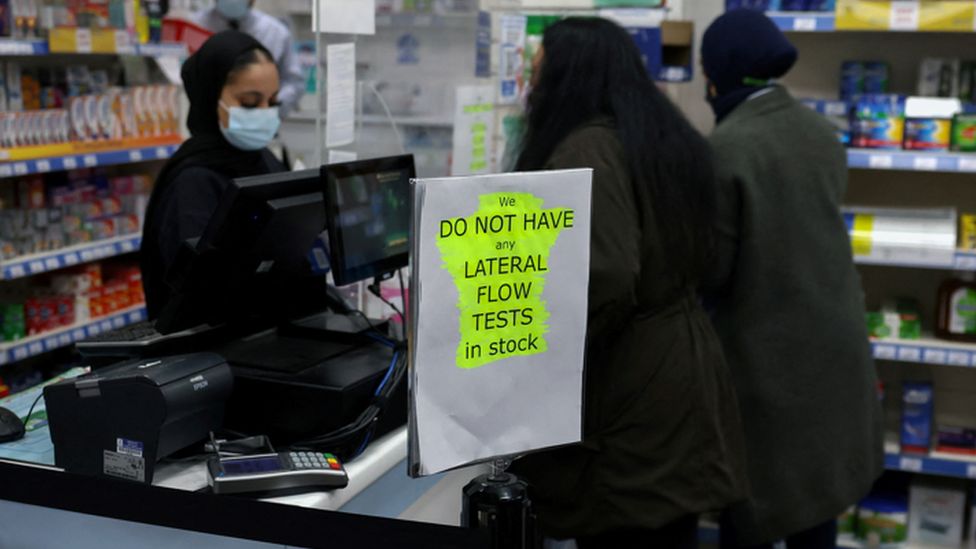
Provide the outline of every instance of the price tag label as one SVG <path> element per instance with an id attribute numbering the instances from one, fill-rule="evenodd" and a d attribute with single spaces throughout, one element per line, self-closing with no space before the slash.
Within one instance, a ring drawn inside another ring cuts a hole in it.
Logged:
<path id="1" fill-rule="evenodd" d="M 88 249 L 90 250 L 84 250 L 80 253 L 81 257 L 84 262 L 89 262 L 95 259 L 95 256 L 93 250 Z"/>
<path id="2" fill-rule="evenodd" d="M 2 164 L 0 167 L 0 177 L 11 177 L 13 174 L 13 167 L 9 164 Z"/>
<path id="3" fill-rule="evenodd" d="M 898 350 L 898 360 L 908 362 L 921 362 L 921 353 L 920 349 L 911 347 L 903 347 Z"/>
<path id="4" fill-rule="evenodd" d="M 28 351 L 27 347 L 21 347 L 17 348 L 13 350 L 13 355 L 15 360 L 22 360 L 28 357 Z"/>
<path id="5" fill-rule="evenodd" d="M 73 252 L 65 255 L 64 260 L 65 265 L 70 266 L 75 265 L 79 263 L 79 258 L 77 254 Z"/>
<path id="6" fill-rule="evenodd" d="M 815 31 L 817 26 L 817 22 L 816 18 L 810 17 L 796 17 L 793 22 L 793 31 L 799 31 L 804 32 Z"/>
<path id="7" fill-rule="evenodd" d="M 921 472 L 923 468 L 923 462 L 921 458 L 907 457 L 902 456 L 899 461 L 899 469 L 904 471 L 917 472 Z"/>
<path id="8" fill-rule="evenodd" d="M 890 155 L 869 155 L 869 167 L 875 169 L 890 169 L 893 165 L 893 157 Z"/>
<path id="9" fill-rule="evenodd" d="M 12 278 L 16 278 L 23 277 L 27 274 L 23 265 L 19 264 L 20 265 L 15 265 L 10 268 L 10 273 Z"/>
<path id="10" fill-rule="evenodd" d="M 36 163 L 36 169 L 38 173 L 43 173 L 51 171 L 51 166 L 50 161 L 46 160 L 38 160 Z"/>
<path id="11" fill-rule="evenodd" d="M 826 115 L 831 116 L 845 116 L 847 113 L 847 105 L 842 102 L 828 101 L 825 105 L 824 110 Z"/>
<path id="12" fill-rule="evenodd" d="M 52 258 L 45 259 L 45 266 L 47 270 L 55 270 L 60 268 L 60 263 L 57 258 Z"/>
<path id="13" fill-rule="evenodd" d="M 27 164 L 24 162 L 18 162 L 13 164 L 13 170 L 16 175 L 25 175 L 29 172 Z"/>
<path id="14" fill-rule="evenodd" d="M 123 30 L 117 30 L 115 33 L 115 47 L 117 53 L 128 54 L 134 54 L 135 52 L 129 33 Z"/>
<path id="15" fill-rule="evenodd" d="M 170 155 L 168 149 L 165 147 L 156 147 L 155 154 L 157 159 L 167 159 Z"/>
<path id="16" fill-rule="evenodd" d="M 129 253 L 135 251 L 135 247 L 133 241 L 124 241 L 119 245 L 123 253 Z"/>
<path id="17" fill-rule="evenodd" d="M 124 318 L 122 317 L 115 317 L 112 321 L 112 326 L 117 329 L 120 328 L 124 327 L 126 323 Z"/>
<path id="18" fill-rule="evenodd" d="M 874 350 L 874 355 L 876 359 L 883 360 L 895 360 L 897 357 L 897 349 L 895 346 L 889 345 L 876 344 Z"/>
<path id="19" fill-rule="evenodd" d="M 58 338 L 58 342 L 60 346 L 67 346 L 71 344 L 73 340 L 70 333 L 61 334 Z"/>
<path id="20" fill-rule="evenodd" d="M 52 337 L 44 340 L 44 345 L 45 349 L 49 351 L 60 347 L 57 337 Z"/>
<path id="21" fill-rule="evenodd" d="M 83 158 L 83 165 L 86 167 L 93 167 L 97 165 L 98 161 L 96 155 L 85 155 Z"/>
<path id="22" fill-rule="evenodd" d="M 963 351 L 949 351 L 947 358 L 947 364 L 957 366 L 969 367 L 971 361 L 970 353 Z"/>
<path id="23" fill-rule="evenodd" d="M 92 324 L 92 325 L 88 327 L 88 328 L 89 337 L 98 336 L 101 332 L 101 331 L 100 327 L 96 324 Z"/>
<path id="24" fill-rule="evenodd" d="M 143 156 L 141 150 L 129 150 L 129 158 L 130 162 L 139 162 L 143 160 Z"/>
<path id="25" fill-rule="evenodd" d="M 968 172 L 976 172 L 976 158 L 971 158 L 963 157 L 958 159 L 958 170 Z"/>
<path id="26" fill-rule="evenodd" d="M 29 345 L 28 349 L 28 353 L 32 355 L 37 355 L 43 352 L 44 348 L 42 342 L 34 342 Z"/>
<path id="27" fill-rule="evenodd" d="M 112 330 L 112 325 L 110 321 L 107 320 L 103 321 L 99 324 L 100 329 L 104 332 L 107 332 Z"/>
<path id="28" fill-rule="evenodd" d="M 939 349 L 925 349 L 923 356 L 923 362 L 930 364 L 942 365 L 947 364 L 948 358 L 946 351 Z"/>
<path id="29" fill-rule="evenodd" d="M 63 158 L 63 162 L 64 168 L 67 170 L 72 170 L 77 168 L 78 164 L 76 158 L 71 156 Z"/>
<path id="30" fill-rule="evenodd" d="M 971 479 L 976 479 L 976 464 L 970 464 L 967 468 L 967 477 Z"/>
<path id="31" fill-rule="evenodd" d="M 85 330 L 81 328 L 77 328 L 72 332 L 71 336 L 74 341 L 80 341 L 86 338 Z"/>
<path id="32" fill-rule="evenodd" d="M 33 261 L 29 263 L 28 267 L 31 273 L 40 273 L 45 271 L 44 264 L 40 261 Z"/>
<path id="33" fill-rule="evenodd" d="M 933 171 L 937 169 L 938 165 L 938 161 L 937 157 L 923 156 L 914 157 L 913 164 L 914 170 L 925 171 Z"/>
<path id="34" fill-rule="evenodd" d="M 90 29 L 78 28 L 76 31 L 76 51 L 79 53 L 92 53 L 92 35 Z"/>
<path id="35" fill-rule="evenodd" d="M 901 31 L 917 31 L 919 27 L 920 17 L 920 6 L 918 0 L 894 0 L 891 2 L 890 23 L 890 30 Z"/>
<path id="36" fill-rule="evenodd" d="M 141 317 L 142 316 L 140 311 L 133 311 L 128 314 L 128 319 L 130 323 L 136 323 L 140 321 Z"/>

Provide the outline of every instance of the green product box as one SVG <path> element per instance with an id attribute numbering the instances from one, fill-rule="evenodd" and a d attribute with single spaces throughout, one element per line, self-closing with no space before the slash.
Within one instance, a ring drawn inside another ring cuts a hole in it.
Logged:
<path id="1" fill-rule="evenodd" d="M 0 341 L 10 342 L 22 339 L 26 336 L 26 320 L 23 305 L 19 304 L 2 304 L 0 307 Z"/>
<path id="2" fill-rule="evenodd" d="M 962 152 L 976 152 L 976 114 L 959 114 L 954 117 L 952 128 L 951 142 L 952 150 Z"/>

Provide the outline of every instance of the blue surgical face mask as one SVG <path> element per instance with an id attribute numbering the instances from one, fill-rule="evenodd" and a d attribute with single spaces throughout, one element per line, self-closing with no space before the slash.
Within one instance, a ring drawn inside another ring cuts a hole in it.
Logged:
<path id="1" fill-rule="evenodd" d="M 279 107 L 259 108 L 228 107 L 221 101 L 219 106 L 229 113 L 229 123 L 227 128 L 220 127 L 222 134 L 229 143 L 241 150 L 250 151 L 258 150 L 266 147 L 276 135 L 280 126 Z"/>
<path id="2" fill-rule="evenodd" d="M 240 20 L 246 16 L 250 8 L 250 0 L 216 0 L 216 8 L 219 13 L 229 20 Z"/>

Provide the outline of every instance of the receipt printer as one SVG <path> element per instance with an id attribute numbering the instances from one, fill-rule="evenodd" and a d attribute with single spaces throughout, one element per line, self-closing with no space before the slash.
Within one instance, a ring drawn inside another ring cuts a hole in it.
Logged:
<path id="1" fill-rule="evenodd" d="M 155 463 L 160 459 L 206 438 L 209 432 L 222 426 L 226 399 L 231 395 L 233 379 L 230 367 L 221 356 L 211 353 L 198 353 L 162 358 L 132 360 L 46 387 L 44 395 L 57 466 L 74 473 L 109 476 L 148 483 L 152 482 Z"/>

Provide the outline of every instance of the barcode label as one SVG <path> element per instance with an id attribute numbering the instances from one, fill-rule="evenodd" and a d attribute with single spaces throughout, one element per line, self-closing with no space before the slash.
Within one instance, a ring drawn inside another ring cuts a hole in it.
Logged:
<path id="1" fill-rule="evenodd" d="M 936 170 L 938 166 L 938 159 L 935 157 L 920 156 L 913 159 L 913 166 L 915 170 L 926 171 Z"/>
<path id="2" fill-rule="evenodd" d="M 36 168 L 37 172 L 42 173 L 51 171 L 51 163 L 47 160 L 38 160 L 36 163 Z"/>
<path id="3" fill-rule="evenodd" d="M 918 458 L 905 457 L 901 457 L 899 461 L 899 468 L 904 471 L 917 472 L 921 472 L 923 468 L 923 461 Z"/>
<path id="4" fill-rule="evenodd" d="M 64 169 L 69 170 L 76 169 L 78 165 L 76 157 L 65 157 L 63 160 Z"/>
<path id="5" fill-rule="evenodd" d="M 893 167 L 893 157 L 890 155 L 869 155 L 869 167 L 877 169 L 887 169 Z"/>
<path id="6" fill-rule="evenodd" d="M 98 157 L 92 154 L 86 154 L 84 158 L 81 160 L 84 165 L 89 168 L 98 165 Z"/>
<path id="7" fill-rule="evenodd" d="M 817 19 L 810 17 L 796 17 L 793 22 L 793 30 L 798 31 L 812 31 L 816 30 L 817 24 Z"/>

